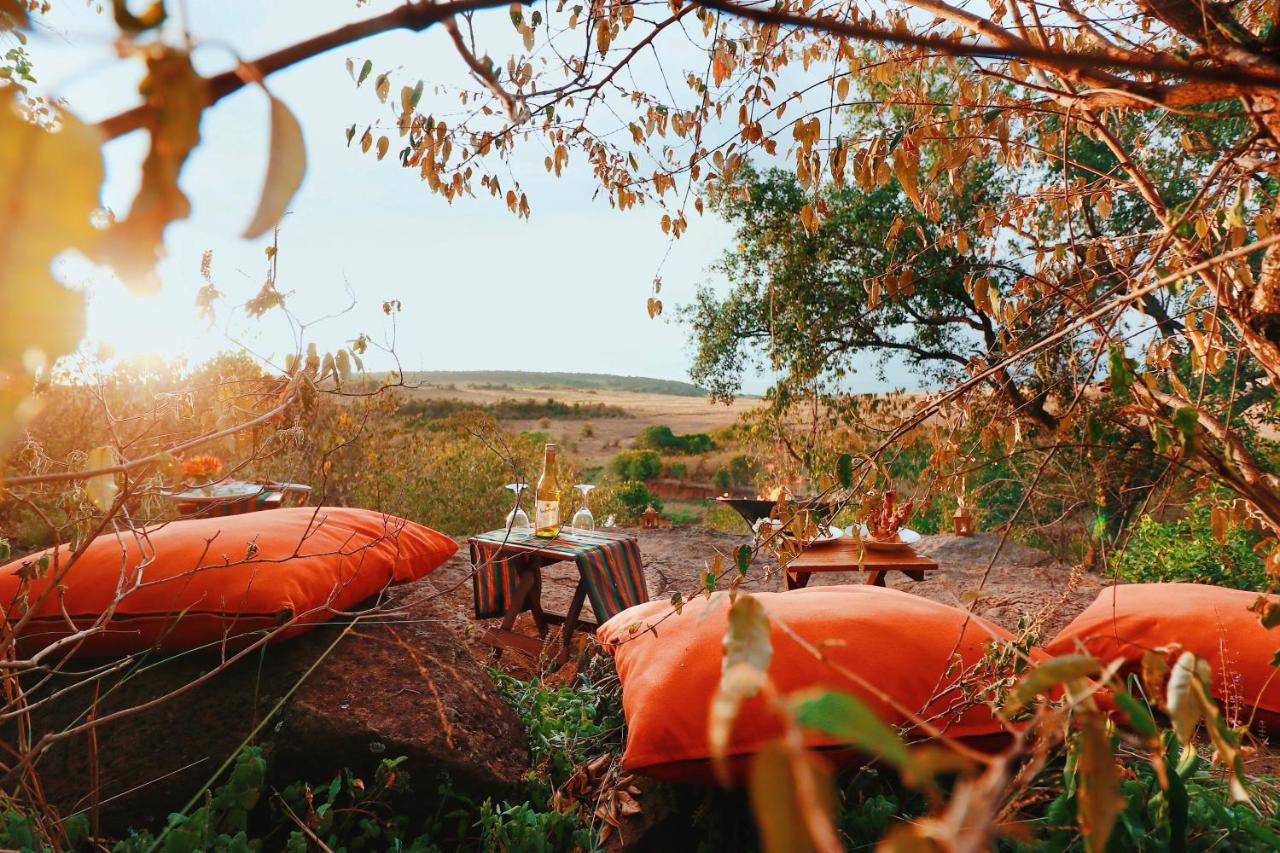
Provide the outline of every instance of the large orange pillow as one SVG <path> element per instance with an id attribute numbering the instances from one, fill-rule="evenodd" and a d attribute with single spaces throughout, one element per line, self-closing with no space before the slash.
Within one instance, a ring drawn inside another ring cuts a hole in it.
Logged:
<path id="1" fill-rule="evenodd" d="M 1138 671 L 1144 651 L 1164 649 L 1170 660 L 1187 650 L 1209 662 L 1213 671 L 1212 693 L 1232 713 L 1239 710 L 1241 719 L 1249 719 L 1252 707 L 1259 709 L 1255 721 L 1265 721 L 1274 732 L 1280 724 L 1280 674 L 1269 664 L 1280 645 L 1280 631 L 1265 630 L 1249 607 L 1258 599 L 1258 593 L 1192 583 L 1159 583 L 1151 584 L 1121 584 L 1102 590 L 1094 601 L 1045 647 L 1053 656 L 1075 652 L 1081 647 L 1104 662 L 1123 657 L 1128 672 Z"/>
<path id="2" fill-rule="evenodd" d="M 172 651 L 225 642 L 245 644 L 263 632 L 289 625 L 272 639 L 289 637 L 350 608 L 391 584 L 412 581 L 436 569 L 457 550 L 453 539 L 423 526 L 376 512 L 354 508 L 296 507 L 223 517 L 170 522 L 141 531 L 99 536 L 54 584 L 71 553 L 66 546 L 19 560 L 0 568 L 0 611 L 11 627 L 19 628 L 19 646 L 25 655 L 102 621 L 102 614 L 121 596 L 108 620 L 87 639 L 70 644 L 70 652 L 88 656 L 115 656 L 153 649 Z M 23 582 L 21 575 L 31 575 L 43 556 L 50 561 L 42 576 Z"/>
<path id="3" fill-rule="evenodd" d="M 966 705 L 955 684 L 960 672 L 978 664 L 992 639 L 1010 640 L 1009 633 L 974 615 L 966 628 L 964 611 L 900 591 L 868 585 L 849 585 L 755 594 L 770 618 L 773 655 L 769 675 L 781 694 L 817 686 L 842 691 L 861 698 L 888 724 L 907 725 L 910 712 L 930 719 L 950 737 L 973 738 L 1000 735 L 1003 730 L 987 705 Z M 654 623 L 672 610 L 668 601 L 654 601 L 624 610 L 600 627 L 598 637 L 614 655 L 622 687 L 628 738 L 623 759 L 626 769 L 670 779 L 704 781 L 709 777 L 708 710 L 721 676 L 723 640 L 729 608 L 726 594 L 718 594 L 710 606 L 698 599 L 656 625 L 656 632 L 633 633 L 633 624 Z M 733 756 L 747 757 L 778 738 L 783 725 L 762 695 L 743 704 L 733 729 L 729 751 Z M 821 650 L 833 663 L 850 671 L 891 697 L 903 712 L 819 660 L 781 628 L 782 624 Z M 839 739 L 817 732 L 805 733 L 810 747 L 839 747 Z M 834 753 L 841 761 L 852 758 L 852 753 Z M 965 707 L 956 714 L 947 711 L 954 704 Z M 953 649 L 961 666 L 950 666 Z"/>

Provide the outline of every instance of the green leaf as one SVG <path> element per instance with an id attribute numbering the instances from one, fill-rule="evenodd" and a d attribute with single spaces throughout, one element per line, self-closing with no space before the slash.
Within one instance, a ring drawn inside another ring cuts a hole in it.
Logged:
<path id="1" fill-rule="evenodd" d="M 356 81 L 358 86 L 362 84 L 371 72 L 373 67 L 373 64 L 371 60 L 366 60 L 363 65 Z"/>
<path id="2" fill-rule="evenodd" d="M 1179 408 L 1173 412 L 1171 419 L 1174 426 L 1178 431 L 1180 443 L 1185 447 L 1192 447 L 1203 430 L 1199 420 L 1199 412 L 1193 405 Z"/>
<path id="3" fill-rule="evenodd" d="M 1109 347 L 1110 388 L 1113 396 L 1118 397 L 1126 396 L 1130 387 L 1135 379 L 1131 361 L 1125 354 L 1122 345 L 1113 343 Z"/>
<path id="4" fill-rule="evenodd" d="M 739 546 L 735 549 L 735 563 L 741 576 L 746 576 L 751 562 L 752 554 L 752 548 L 748 545 L 744 544 Z"/>
<path id="5" fill-rule="evenodd" d="M 861 701 L 851 695 L 820 689 L 811 689 L 792 694 L 787 701 L 800 724 L 834 736 L 889 763 L 918 783 L 926 781 L 920 767 L 912 758 L 910 751 L 895 731 L 887 725 Z"/>
<path id="6" fill-rule="evenodd" d="M 1009 697 L 1004 708 L 1006 714 L 1016 713 L 1031 702 L 1042 693 L 1079 678 L 1097 676 L 1101 671 L 1101 663 L 1092 656 L 1077 654 L 1069 654 L 1056 657 L 1040 664 L 1031 670 Z"/>
<path id="7" fill-rule="evenodd" d="M 1126 690 L 1116 690 L 1113 695 L 1115 702 L 1125 714 L 1132 728 L 1141 736 L 1147 738 L 1155 738 L 1158 734 L 1158 730 L 1148 707 Z"/>
<path id="8" fill-rule="evenodd" d="M 271 229 L 280 219 L 301 183 L 306 170 L 306 150 L 301 128 L 296 118 L 283 102 L 271 96 L 271 131 L 268 166 L 261 196 L 257 210 L 242 236 L 247 239 L 253 239 Z"/>
<path id="9" fill-rule="evenodd" d="M 837 461 L 837 479 L 841 486 L 845 488 L 851 488 L 853 479 L 853 460 L 851 454 L 842 454 Z"/>

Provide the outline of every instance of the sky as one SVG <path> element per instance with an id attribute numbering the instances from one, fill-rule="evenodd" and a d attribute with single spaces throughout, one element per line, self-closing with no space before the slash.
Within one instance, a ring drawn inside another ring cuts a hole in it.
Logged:
<path id="1" fill-rule="evenodd" d="M 541 150 L 530 149 L 513 164 L 533 207 L 530 220 L 517 219 L 498 201 L 487 197 L 447 203 L 390 156 L 382 162 L 347 148 L 344 129 L 354 122 L 362 128 L 379 113 L 369 85 L 357 90 L 344 67 L 347 57 L 370 58 L 378 69 L 394 67 L 392 92 L 420 78 L 432 83 L 467 83 L 466 69 L 439 26 L 421 33 L 391 32 L 322 55 L 270 76 L 268 86 L 300 119 L 309 168 L 281 226 L 278 286 L 303 322 L 331 316 L 308 327 L 305 337 L 325 352 L 363 332 L 390 344 L 391 327 L 381 305 L 394 298 L 404 306 L 395 323 L 394 347 L 404 370 L 511 369 L 605 373 L 687 379 L 689 334 L 673 317 L 675 307 L 691 301 L 699 284 L 726 287 L 708 268 L 733 243 L 731 227 L 711 216 L 691 217 L 689 231 L 673 244 L 657 225 L 663 211 L 651 206 L 620 212 L 592 196 L 597 184 L 580 157 L 558 181 L 544 173 Z M 87 347 L 105 341 L 118 356 L 184 354 L 192 362 L 241 345 L 264 357 L 294 351 L 294 331 L 279 317 L 250 322 L 223 310 L 214 329 L 196 317 L 194 302 L 203 252 L 213 251 L 213 280 L 233 305 L 256 293 L 265 277 L 268 236 L 252 241 L 239 239 L 257 204 L 268 154 L 268 100 L 262 91 L 248 86 L 205 111 L 199 145 L 184 168 L 180 184 L 192 203 L 192 216 L 168 227 L 157 295 L 133 296 L 114 276 L 71 262 L 61 269 L 66 280 L 85 283 L 89 296 Z M 81 120 L 96 121 L 136 105 L 141 63 L 117 58 L 110 13 L 98 14 L 89 4 L 68 0 L 43 17 L 29 45 L 42 92 L 60 97 Z M 277 0 L 270 2 L 187 0 L 188 30 L 199 37 L 193 62 L 205 76 L 225 70 L 236 56 L 252 58 L 392 6 L 385 0 L 357 9 L 351 0 Z M 147 137 L 136 132 L 106 145 L 105 207 L 125 212 L 137 188 Z M 645 310 L 653 279 L 660 269 L 665 315 L 652 321 Z M 884 385 L 870 376 L 854 379 L 853 390 L 880 390 Z M 759 393 L 768 382 L 752 377 L 744 390 Z M 374 356 L 369 366 L 387 369 L 392 361 Z M 494 38 L 513 38 L 508 24 Z"/>

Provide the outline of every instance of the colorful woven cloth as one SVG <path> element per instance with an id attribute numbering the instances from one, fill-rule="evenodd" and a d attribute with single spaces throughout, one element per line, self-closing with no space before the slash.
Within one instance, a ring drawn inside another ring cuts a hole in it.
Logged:
<path id="1" fill-rule="evenodd" d="M 582 531 L 562 532 L 556 539 L 546 540 L 501 529 L 470 537 L 475 612 L 478 619 L 503 615 L 520 582 L 516 562 L 525 555 L 538 554 L 544 563 L 556 559 L 575 560 L 597 619 L 603 621 L 629 607 L 649 600 L 637 540 L 630 535 L 601 531 Z"/>

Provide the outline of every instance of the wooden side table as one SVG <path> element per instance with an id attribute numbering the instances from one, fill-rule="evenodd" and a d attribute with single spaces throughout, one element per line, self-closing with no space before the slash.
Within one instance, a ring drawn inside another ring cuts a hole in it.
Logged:
<path id="1" fill-rule="evenodd" d="M 938 569 L 936 561 L 920 555 L 909 549 L 886 551 L 867 548 L 860 567 L 860 546 L 855 540 L 849 539 L 809 547 L 787 565 L 785 576 L 785 590 L 805 588 L 813 573 L 866 571 L 869 575 L 868 584 L 885 587 L 885 575 L 890 571 L 900 571 L 915 581 L 924 581 L 926 572 Z"/>
<path id="2" fill-rule="evenodd" d="M 598 531 L 566 531 L 553 540 L 541 540 L 532 536 L 499 529 L 470 538 L 477 619 L 501 615 L 501 626 L 488 628 L 484 638 L 489 644 L 539 654 L 550 624 L 563 624 L 561 658 L 567 660 L 575 631 L 594 632 L 599 624 L 580 615 L 589 595 L 597 619 L 602 621 L 624 608 L 648 600 L 636 538 L 627 534 Z M 541 605 L 542 568 L 561 561 L 576 561 L 580 575 L 567 614 L 544 611 Z M 529 610 L 540 636 L 536 640 L 513 631 L 518 614 Z"/>

